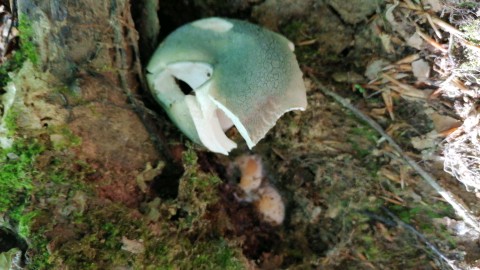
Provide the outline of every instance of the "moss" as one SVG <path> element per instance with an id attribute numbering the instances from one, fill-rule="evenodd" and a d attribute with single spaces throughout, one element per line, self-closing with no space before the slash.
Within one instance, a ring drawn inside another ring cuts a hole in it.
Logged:
<path id="1" fill-rule="evenodd" d="M 19 28 L 18 26 L 20 41 L 20 49 L 21 55 L 18 55 L 24 60 L 28 59 L 35 65 L 38 61 L 38 55 L 37 50 L 35 46 L 32 41 L 32 38 L 34 34 L 32 26 L 32 21 L 25 15 L 21 14 L 19 17 Z"/>
<path id="2" fill-rule="evenodd" d="M 50 253 L 46 250 L 48 242 L 43 234 L 46 228 L 37 226 L 38 220 L 44 214 L 36 204 L 38 199 L 43 198 L 47 200 L 63 195 L 58 189 L 65 185 L 68 174 L 64 170 L 60 169 L 60 165 L 54 162 L 50 163 L 52 167 L 46 167 L 41 170 L 37 169 L 37 161 L 48 149 L 40 142 L 35 140 L 21 139 L 17 139 L 11 148 L 0 150 L 0 163 L 2 168 L 0 174 L 0 213 L 7 215 L 11 225 L 20 238 L 27 239 L 30 245 L 31 259 L 32 263 L 27 269 L 50 269 Z M 15 130 L 15 117 L 11 116 L 12 121 L 8 125 L 10 130 Z M 74 189 L 80 186 L 71 183 L 70 188 Z M 54 216 L 50 213 L 47 218 L 51 221 Z M 58 184 L 61 183 L 64 185 L 52 186 L 52 183 Z M 62 162 L 61 166 L 65 166 Z"/>
<path id="3" fill-rule="evenodd" d="M 194 256 L 189 256 L 193 259 L 188 262 L 183 262 L 177 267 L 180 269 L 227 269 L 231 270 L 238 269 L 244 269 L 244 268 L 240 261 L 235 258 L 235 253 L 228 246 L 224 240 L 219 239 L 211 242 L 204 242 L 194 246 L 192 252 Z"/>
<path id="4" fill-rule="evenodd" d="M 16 110 L 12 109 L 11 109 L 9 110 L 8 110 L 6 115 L 3 119 L 4 124 L 7 131 L 7 136 L 10 137 L 14 135 L 16 130 L 17 130 L 17 121 L 18 113 Z"/>
<path id="5" fill-rule="evenodd" d="M 38 61 L 38 54 L 35 46 L 32 40 L 33 33 L 32 22 L 25 15 L 20 15 L 19 20 L 19 24 L 18 28 L 19 32 L 20 46 L 19 50 L 15 51 L 11 57 L 4 63 L 0 67 L 0 87 L 4 87 L 10 79 L 9 74 L 7 73 L 13 72 L 19 69 L 22 65 L 24 61 L 29 60 L 35 65 Z"/>
<path id="6" fill-rule="evenodd" d="M 26 210 L 35 187 L 33 183 L 36 171 L 34 164 L 36 157 L 43 152 L 44 148 L 38 143 L 34 141 L 18 141 L 10 148 L 0 150 L 0 207 L 0 215 L 5 215 L 9 217 L 10 224 L 15 230 L 19 237 L 25 239 L 29 239 L 31 235 L 31 225 L 39 212 Z"/>
<path id="7" fill-rule="evenodd" d="M 442 202 L 438 202 L 434 204 L 423 205 L 425 204 L 415 204 L 415 207 L 410 207 L 412 208 L 397 205 L 391 206 L 391 210 L 404 222 L 409 224 L 413 221 L 422 222 L 422 220 L 427 223 L 425 224 L 431 227 L 431 220 L 435 218 L 440 218 L 446 216 L 454 216 L 453 210 L 449 204 Z"/>
<path id="8" fill-rule="evenodd" d="M 470 9 L 474 9 L 478 7 L 479 5 L 480 4 L 473 1 L 465 1 L 467 2 L 459 3 L 459 7 L 461 8 Z"/>
<path id="9" fill-rule="evenodd" d="M 76 136 L 67 126 L 55 126 L 50 128 L 49 127 L 50 139 L 52 142 L 54 150 L 63 150 L 72 147 L 78 146 L 80 145 L 82 141 L 80 137 Z"/>
<path id="10" fill-rule="evenodd" d="M 365 138 L 371 143 L 375 145 L 378 140 L 378 136 L 379 137 L 377 132 L 371 128 L 367 126 L 361 125 L 362 126 L 355 127 L 351 129 L 352 134 L 358 136 Z"/>
<path id="11" fill-rule="evenodd" d="M 408 224 L 415 224 L 415 227 L 422 233 L 433 237 L 431 238 L 446 240 L 452 247 L 456 246 L 455 240 L 445 226 L 441 225 L 440 226 L 433 224 L 432 219 L 441 218 L 448 216 L 452 217 L 455 216 L 453 208 L 448 204 L 444 202 L 438 202 L 430 204 L 417 204 L 413 207 L 407 207 L 396 205 L 388 207 L 404 222 Z"/>
<path id="12" fill-rule="evenodd" d="M 35 253 L 31 256 L 30 261 L 26 269 L 38 270 L 47 269 L 54 269 L 53 266 L 51 257 L 50 253 L 47 249 L 49 242 L 43 234 L 38 232 L 29 238 L 31 247 L 41 247 L 41 249 L 37 249 Z"/>
<path id="13" fill-rule="evenodd" d="M 217 202 L 217 187 L 221 180 L 217 176 L 199 171 L 198 158 L 191 144 L 183 156 L 185 171 L 181 181 L 179 196 L 176 200 L 162 201 L 157 198 L 157 203 L 152 203 L 147 206 L 160 213 L 154 221 L 147 213 L 151 212 L 147 208 L 142 215 L 135 209 L 99 198 L 95 186 L 84 182 L 84 172 L 69 169 L 70 162 L 65 158 L 51 158 L 47 168 L 42 169 L 45 173 L 38 176 L 38 187 L 35 191 L 36 198 L 46 202 L 41 211 L 37 211 L 29 228 L 32 232 L 29 238 L 31 245 L 30 254 L 32 262 L 27 269 L 55 269 L 59 268 L 80 269 L 104 269 L 129 267 L 135 269 L 243 269 L 242 263 L 238 258 L 241 251 L 229 246 L 227 242 L 212 231 L 210 221 L 205 217 L 209 206 Z M 126 250 L 123 237 L 142 243 L 145 249 L 144 253 L 133 253 Z M 78 204 L 79 192 L 86 203 L 84 212 Z M 77 162 L 74 167 L 79 167 L 82 162 Z M 49 234 L 49 240 L 44 236 Z"/>
<path id="14" fill-rule="evenodd" d="M 351 253 L 355 259 L 356 263 L 373 265 L 380 268 L 388 264 L 393 269 L 406 269 L 417 268 L 426 262 L 418 256 L 419 252 L 424 253 L 430 253 L 429 249 L 425 246 L 418 244 L 418 239 L 409 231 L 397 225 L 394 221 L 389 218 L 381 208 L 388 203 L 377 200 L 370 205 L 365 201 L 355 202 L 354 207 L 358 210 L 351 209 L 352 205 L 346 206 L 342 212 L 342 229 L 352 233 L 348 235 L 348 245 Z M 408 224 L 410 224 L 429 239 L 437 241 L 447 241 L 453 248 L 455 244 L 445 227 L 432 225 L 432 218 L 443 217 L 447 215 L 453 214 L 449 206 L 446 203 L 440 202 L 433 204 L 433 209 L 428 205 L 417 206 L 412 208 L 398 205 L 388 206 L 388 208 Z M 410 258 L 402 261 L 394 260 L 399 257 Z"/>
<path id="15" fill-rule="evenodd" d="M 299 33 L 301 33 L 305 32 L 305 30 L 309 26 L 300 20 L 292 20 L 291 22 L 285 25 L 281 28 L 281 32 L 290 40 L 295 40 L 298 36 Z"/>
<path id="16" fill-rule="evenodd" d="M 13 210 L 10 214 L 10 218 L 17 222 L 17 232 L 19 236 L 25 239 L 28 239 L 30 235 L 31 231 L 30 230 L 31 225 L 33 222 L 34 218 L 38 215 L 38 211 L 25 212 L 25 207 L 24 205 L 20 205 L 20 206 Z"/>
<path id="17" fill-rule="evenodd" d="M 480 27 L 480 20 L 473 20 L 468 23 L 464 25 L 460 26 L 462 31 L 465 35 L 468 40 L 475 43 L 480 43 L 480 35 L 479 31 Z"/>
<path id="18" fill-rule="evenodd" d="M 153 224 L 148 221 L 146 216 L 139 217 L 135 212 L 124 206 L 114 203 L 102 204 L 96 205 L 90 203 L 88 211 L 81 215 L 77 215 L 63 227 L 62 232 L 74 235 L 67 241 L 62 241 L 62 233 L 53 233 L 54 237 L 49 241 L 57 244 L 47 260 L 44 252 L 38 251 L 39 255 L 33 258 L 43 261 L 43 263 L 37 263 L 40 267 L 34 269 L 51 269 L 55 267 L 66 267 L 70 269 L 109 269 L 113 267 L 131 267 L 135 269 L 243 269 L 241 262 L 237 257 L 238 251 L 229 247 L 226 241 L 214 236 L 204 237 L 194 236 L 197 232 L 202 231 L 207 221 L 200 222 L 201 217 L 193 216 L 189 228 L 183 226 L 184 222 L 169 218 L 163 218 Z M 143 242 L 145 249 L 144 253 L 135 254 L 124 250 L 123 237 L 134 240 Z M 45 228 L 59 222 L 58 216 L 43 227 Z M 155 233 L 150 229 L 150 225 L 163 229 Z M 160 207 L 167 207 L 175 201 L 163 203 Z M 43 213 L 41 218 L 45 219 L 52 214 Z"/>
<path id="19" fill-rule="evenodd" d="M 133 218 L 126 207 L 115 204 L 111 204 L 102 207 L 98 206 L 82 215 L 77 216 L 73 225 L 64 228 L 69 232 L 77 236 L 64 243 L 52 251 L 51 259 L 54 265 L 58 266 L 63 265 L 72 269 L 107 269 L 114 266 L 121 267 L 131 265 L 136 263 L 142 265 L 141 256 L 137 256 L 122 249 L 122 236 L 131 239 L 142 239 L 142 232 L 147 231 L 141 219 Z"/>
<path id="20" fill-rule="evenodd" d="M 82 92 L 80 88 L 78 80 L 77 80 L 67 85 L 63 85 L 59 87 L 54 90 L 58 96 L 64 99 L 68 100 L 68 103 L 73 106 L 88 106 L 92 102 L 88 100 L 87 100 L 82 96 Z"/>
<path id="21" fill-rule="evenodd" d="M 41 145 L 36 142 L 17 142 L 11 148 L 0 150 L 0 163 L 2 163 L 2 170 L 0 170 L 0 195 L 0 213 L 4 213 L 13 207 L 17 207 L 25 202 L 29 198 L 32 187 L 33 175 L 35 171 L 34 166 L 34 161 L 36 156 L 41 153 L 44 149 Z"/>
<path id="22" fill-rule="evenodd" d="M 187 150 L 183 154 L 182 158 L 184 166 L 185 172 L 181 179 L 180 186 L 181 184 L 179 197 L 182 201 L 184 199 L 187 201 L 193 202 L 192 198 L 195 198 L 206 203 L 212 202 L 217 198 L 215 190 L 216 186 L 222 182 L 217 176 L 213 174 L 203 173 L 200 169 L 197 162 L 198 158 L 191 144 L 187 144 Z"/>
<path id="23" fill-rule="evenodd" d="M 350 131 L 351 135 L 347 140 L 351 144 L 354 151 L 358 158 L 361 160 L 369 156 L 376 145 L 378 138 L 377 132 L 365 125 L 359 124 L 358 126 L 352 127 Z M 371 162 L 368 163 L 371 164 Z"/>

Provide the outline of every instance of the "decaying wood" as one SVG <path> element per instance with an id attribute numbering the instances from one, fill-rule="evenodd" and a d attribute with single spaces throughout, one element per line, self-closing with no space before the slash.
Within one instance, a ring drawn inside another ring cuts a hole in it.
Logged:
<path id="1" fill-rule="evenodd" d="M 124 0 L 98 1 L 94 0 L 78 1 L 66 1 L 18 0 L 18 11 L 31 21 L 34 35 L 32 39 L 39 49 L 40 59 L 39 65 L 41 70 L 51 75 L 55 80 L 45 82 L 51 89 L 46 95 L 57 95 L 59 88 L 67 89 L 55 105 L 68 112 L 69 117 L 65 118 L 63 123 L 56 123 L 67 127 L 77 136 L 81 138 L 82 143 L 74 149 L 76 156 L 97 168 L 100 176 L 97 180 L 103 185 L 111 186 L 105 196 L 123 200 L 129 205 L 134 204 L 142 198 L 135 190 L 135 173 L 143 169 L 147 162 L 156 163 L 161 157 L 155 146 L 161 145 L 153 134 L 159 133 L 151 129 L 147 130 L 146 121 L 152 121 L 142 108 L 142 103 L 138 101 L 139 91 L 142 87 L 142 73 L 138 49 L 138 36 L 130 13 L 130 1 Z M 45 113 L 42 119 L 56 118 Z M 35 110 L 43 110 L 38 105 Z M 126 196 L 118 194 L 131 194 Z"/>

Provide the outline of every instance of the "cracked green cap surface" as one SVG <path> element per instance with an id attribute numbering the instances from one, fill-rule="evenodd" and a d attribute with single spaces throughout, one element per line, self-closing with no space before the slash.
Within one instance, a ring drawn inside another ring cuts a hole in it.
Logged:
<path id="1" fill-rule="evenodd" d="M 164 108 L 172 120 L 189 138 L 214 152 L 225 154 L 237 146 L 223 133 L 234 124 L 251 149 L 274 126 L 276 121 L 286 112 L 293 110 L 305 110 L 307 105 L 305 88 L 301 73 L 293 51 L 293 44 L 283 36 L 247 22 L 232 19 L 214 18 L 207 18 L 184 25 L 168 36 L 153 55 L 147 67 L 147 78 L 150 89 L 157 100 Z M 177 79 L 183 81 L 193 89 L 192 93 L 184 94 L 177 83 Z"/>

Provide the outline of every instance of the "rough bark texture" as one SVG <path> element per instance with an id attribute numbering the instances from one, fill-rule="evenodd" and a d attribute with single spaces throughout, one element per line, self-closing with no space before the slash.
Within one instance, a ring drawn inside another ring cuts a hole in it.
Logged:
<path id="1" fill-rule="evenodd" d="M 115 201 L 121 201 L 130 205 L 135 203 L 142 196 L 135 192 L 135 172 L 142 170 L 147 162 L 152 162 L 158 159 L 158 155 L 141 120 L 134 110 L 137 104 L 132 102 L 138 87 L 137 77 L 141 69 L 133 48 L 138 36 L 133 24 L 128 1 L 37 1 L 21 0 L 18 6 L 19 12 L 31 20 L 35 34 L 33 41 L 38 45 L 40 56 L 40 69 L 52 74 L 52 81 L 46 81 L 43 97 L 38 97 L 30 103 L 42 114 L 41 119 L 58 119 L 58 114 L 52 115 L 40 111 L 46 107 L 35 106 L 43 98 L 51 96 L 62 96 L 52 101 L 48 101 L 49 105 L 57 107 L 69 116 L 63 118 L 63 122 L 50 123 L 46 120 L 42 121 L 42 128 L 51 125 L 66 125 L 77 136 L 81 138 L 82 143 L 74 149 L 76 156 L 94 167 L 99 177 L 98 182 L 106 191 L 102 195 Z"/>

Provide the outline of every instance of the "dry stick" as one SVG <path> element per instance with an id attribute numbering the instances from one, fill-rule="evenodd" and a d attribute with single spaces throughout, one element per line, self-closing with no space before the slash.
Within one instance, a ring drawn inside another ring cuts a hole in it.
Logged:
<path id="1" fill-rule="evenodd" d="M 410 166 L 433 188 L 453 207 L 456 212 L 465 222 L 471 226 L 478 232 L 480 232 L 480 226 L 476 219 L 470 214 L 468 210 L 453 197 L 449 192 L 439 185 L 433 177 L 416 163 L 413 159 L 406 155 L 398 144 L 385 132 L 381 126 L 368 116 L 363 113 L 354 106 L 347 100 L 326 88 L 314 75 L 310 75 L 311 79 L 315 82 L 321 91 L 325 94 L 335 99 L 339 103 L 353 113 L 359 118 L 363 120 L 387 140 L 397 153 L 401 156 L 405 163 Z"/>

